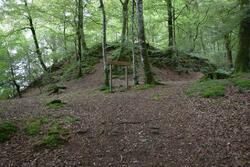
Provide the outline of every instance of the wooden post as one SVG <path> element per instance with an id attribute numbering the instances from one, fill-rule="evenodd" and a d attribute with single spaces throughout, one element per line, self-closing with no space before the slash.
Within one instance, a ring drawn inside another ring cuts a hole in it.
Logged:
<path id="1" fill-rule="evenodd" d="M 112 65 L 111 64 L 109 65 L 110 69 L 110 92 L 112 92 Z"/>
<path id="2" fill-rule="evenodd" d="M 126 85 L 126 89 L 128 89 L 128 66 L 125 66 L 125 75 Z"/>

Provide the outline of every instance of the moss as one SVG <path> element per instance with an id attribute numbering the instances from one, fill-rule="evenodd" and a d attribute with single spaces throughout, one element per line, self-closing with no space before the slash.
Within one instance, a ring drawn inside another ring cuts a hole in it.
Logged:
<path id="1" fill-rule="evenodd" d="M 65 116 L 63 122 L 66 124 L 72 124 L 77 122 L 78 120 L 79 122 L 79 119 L 75 117 L 71 116 Z"/>
<path id="2" fill-rule="evenodd" d="M 225 95 L 225 86 L 223 85 L 216 85 L 218 86 L 211 87 L 207 89 L 202 92 L 202 96 L 207 98 L 214 97 L 220 97 Z"/>
<path id="3" fill-rule="evenodd" d="M 229 84 L 228 80 L 202 80 L 204 81 L 199 81 L 194 84 L 188 89 L 186 93 L 188 96 L 199 95 L 200 95 L 207 98 L 213 97 L 217 97 L 224 96 L 225 94 L 226 89 L 225 89 L 228 84 Z"/>
<path id="4" fill-rule="evenodd" d="M 246 90 L 250 89 L 250 80 L 247 80 L 241 79 L 239 80 L 233 80 L 234 85 L 240 89 L 241 90 Z"/>
<path id="5" fill-rule="evenodd" d="M 60 134 L 56 133 L 51 134 L 53 133 L 49 134 L 45 136 L 44 137 L 42 140 L 41 146 L 45 147 L 46 148 L 55 148 L 59 146 L 64 144 L 65 142 L 65 140 L 60 137 Z"/>
<path id="6" fill-rule="evenodd" d="M 17 130 L 16 126 L 12 123 L 8 121 L 1 123 L 0 124 L 0 143 L 2 143 L 8 141 L 11 137 Z"/>
<path id="7" fill-rule="evenodd" d="M 52 101 L 47 103 L 46 105 L 49 109 L 56 110 L 60 109 L 64 107 L 65 103 L 64 103 L 60 100 L 54 100 Z"/>
<path id="8" fill-rule="evenodd" d="M 69 133 L 70 132 L 66 129 L 61 127 L 59 123 L 57 122 L 53 122 L 49 129 L 48 134 L 44 136 L 42 140 L 41 145 L 42 146 L 46 148 L 55 148 L 64 144 L 66 141 L 63 137 L 67 136 Z"/>
<path id="9" fill-rule="evenodd" d="M 29 119 L 26 123 L 26 126 L 25 131 L 26 129 L 26 134 L 30 136 L 34 136 L 37 135 L 40 131 L 43 124 L 48 123 L 48 118 L 44 117 L 42 118 L 38 118 L 30 120 Z"/>
<path id="10" fill-rule="evenodd" d="M 139 90 L 145 90 L 150 89 L 156 87 L 156 84 L 143 84 L 145 85 L 140 85 L 136 86 L 136 89 Z"/>
<path id="11" fill-rule="evenodd" d="M 161 95 L 157 94 L 152 96 L 152 100 L 156 101 L 160 101 L 161 99 Z"/>

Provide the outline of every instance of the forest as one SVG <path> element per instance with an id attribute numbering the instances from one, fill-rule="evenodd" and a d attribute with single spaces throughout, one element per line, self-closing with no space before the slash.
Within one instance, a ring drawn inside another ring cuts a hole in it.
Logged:
<path id="1" fill-rule="evenodd" d="M 111 166 L 159 167 L 180 166 L 250 166 L 250 0 L 71 0 L 0 0 L 0 167 L 46 166 L 98 166 L 102 167 Z"/>

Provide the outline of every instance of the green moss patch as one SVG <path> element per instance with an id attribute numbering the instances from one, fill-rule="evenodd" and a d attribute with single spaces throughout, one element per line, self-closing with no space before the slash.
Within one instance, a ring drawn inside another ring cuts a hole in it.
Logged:
<path id="1" fill-rule="evenodd" d="M 161 99 L 161 95 L 157 94 L 156 94 L 152 96 L 152 100 L 156 101 L 160 101 Z"/>
<path id="2" fill-rule="evenodd" d="M 136 86 L 136 90 L 145 90 L 150 89 L 156 87 L 156 84 L 143 84 L 145 85 L 140 85 Z"/>
<path id="3" fill-rule="evenodd" d="M 49 134 L 45 136 L 44 137 L 42 140 L 42 144 L 41 142 L 40 147 L 49 148 L 55 148 L 62 145 L 66 142 L 61 136 L 60 138 L 60 134 L 56 133 L 53 134 L 52 132 L 51 134 Z"/>
<path id="4" fill-rule="evenodd" d="M 202 95 L 201 96 L 206 98 L 213 97 L 219 97 L 224 96 L 226 91 L 226 87 L 229 82 L 226 80 L 206 80 L 197 82 L 190 88 L 188 90 L 186 93 L 188 96 L 198 95 Z"/>
<path id="5" fill-rule="evenodd" d="M 25 131 L 26 129 L 26 134 L 30 136 L 34 136 L 38 134 L 39 134 L 39 133 L 41 130 L 42 125 L 48 123 L 48 118 L 44 117 L 40 118 L 36 118 L 31 120 L 26 121 L 26 126 Z"/>
<path id="6" fill-rule="evenodd" d="M 249 80 L 241 79 L 239 80 L 233 80 L 234 85 L 241 90 L 246 90 L 250 89 L 250 78 Z"/>
<path id="7" fill-rule="evenodd" d="M 17 130 L 16 126 L 12 123 L 7 121 L 6 122 L 0 123 L 0 143 L 2 143 L 8 141 L 11 137 Z"/>
<path id="8" fill-rule="evenodd" d="M 47 134 L 44 136 L 41 142 L 40 146 L 47 148 L 54 148 L 58 147 L 62 145 L 67 141 L 66 139 L 69 134 L 69 130 L 62 127 L 58 122 L 54 122 L 50 127 Z"/>
<path id="9" fill-rule="evenodd" d="M 66 124 L 73 124 L 77 122 L 78 120 L 79 122 L 79 119 L 75 117 L 71 116 L 65 116 L 63 119 L 63 123 Z"/>
<path id="10" fill-rule="evenodd" d="M 60 109 L 64 107 L 65 103 L 64 103 L 60 100 L 54 100 L 52 101 L 47 103 L 46 105 L 49 109 L 56 110 Z"/>
<path id="11" fill-rule="evenodd" d="M 79 119 L 73 116 L 68 115 L 66 116 L 61 116 L 53 118 L 39 118 L 28 121 L 26 122 L 29 122 L 28 126 L 26 129 L 29 135 L 33 136 L 39 134 L 43 134 L 38 144 L 34 145 L 34 149 L 38 151 L 43 148 L 49 149 L 53 149 L 59 147 L 63 145 L 67 142 L 70 132 L 69 125 L 72 125 L 78 121 Z M 43 131 L 43 133 L 39 132 Z"/>

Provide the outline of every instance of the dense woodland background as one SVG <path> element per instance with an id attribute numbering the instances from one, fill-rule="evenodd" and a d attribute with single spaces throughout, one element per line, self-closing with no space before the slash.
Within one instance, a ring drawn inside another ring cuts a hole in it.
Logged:
<path id="1" fill-rule="evenodd" d="M 1 0 L 0 32 L 0 64 L 0 98 L 8 98 L 16 95 L 43 76 L 42 81 L 52 82 L 50 74 L 56 68 L 64 68 L 60 78 L 56 78 L 56 82 L 82 76 L 85 73 L 90 72 L 94 64 L 103 59 L 106 73 L 106 86 L 108 86 L 108 78 L 107 59 L 133 61 L 134 79 L 138 78 L 137 71 L 144 67 L 146 82 L 151 83 L 150 78 L 147 82 L 147 74 L 151 75 L 147 57 L 151 57 L 149 62 L 161 67 L 165 65 L 179 71 L 187 71 L 193 64 L 187 67 L 191 56 L 194 60 L 196 57 L 208 60 L 209 67 L 202 65 L 197 71 L 208 73 L 218 70 L 223 73 L 240 72 L 249 71 L 249 0 L 210 0 L 206 1 L 196 0 L 149 0 L 145 1 L 113 0 L 100 1 L 96 0 L 71 1 L 65 0 Z M 140 56 L 145 57 L 147 62 L 141 62 Z M 143 9 L 139 5 L 143 3 Z M 210 66 L 216 66 L 211 70 Z"/>
<path id="2" fill-rule="evenodd" d="M 60 166 L 113 166 L 117 167 L 121 166 L 140 167 L 221 166 L 250 167 L 250 161 L 250 31 L 250 0 L 0 0 L 0 167 L 39 166 L 43 167 Z M 123 75 L 126 70 L 129 75 Z"/>

